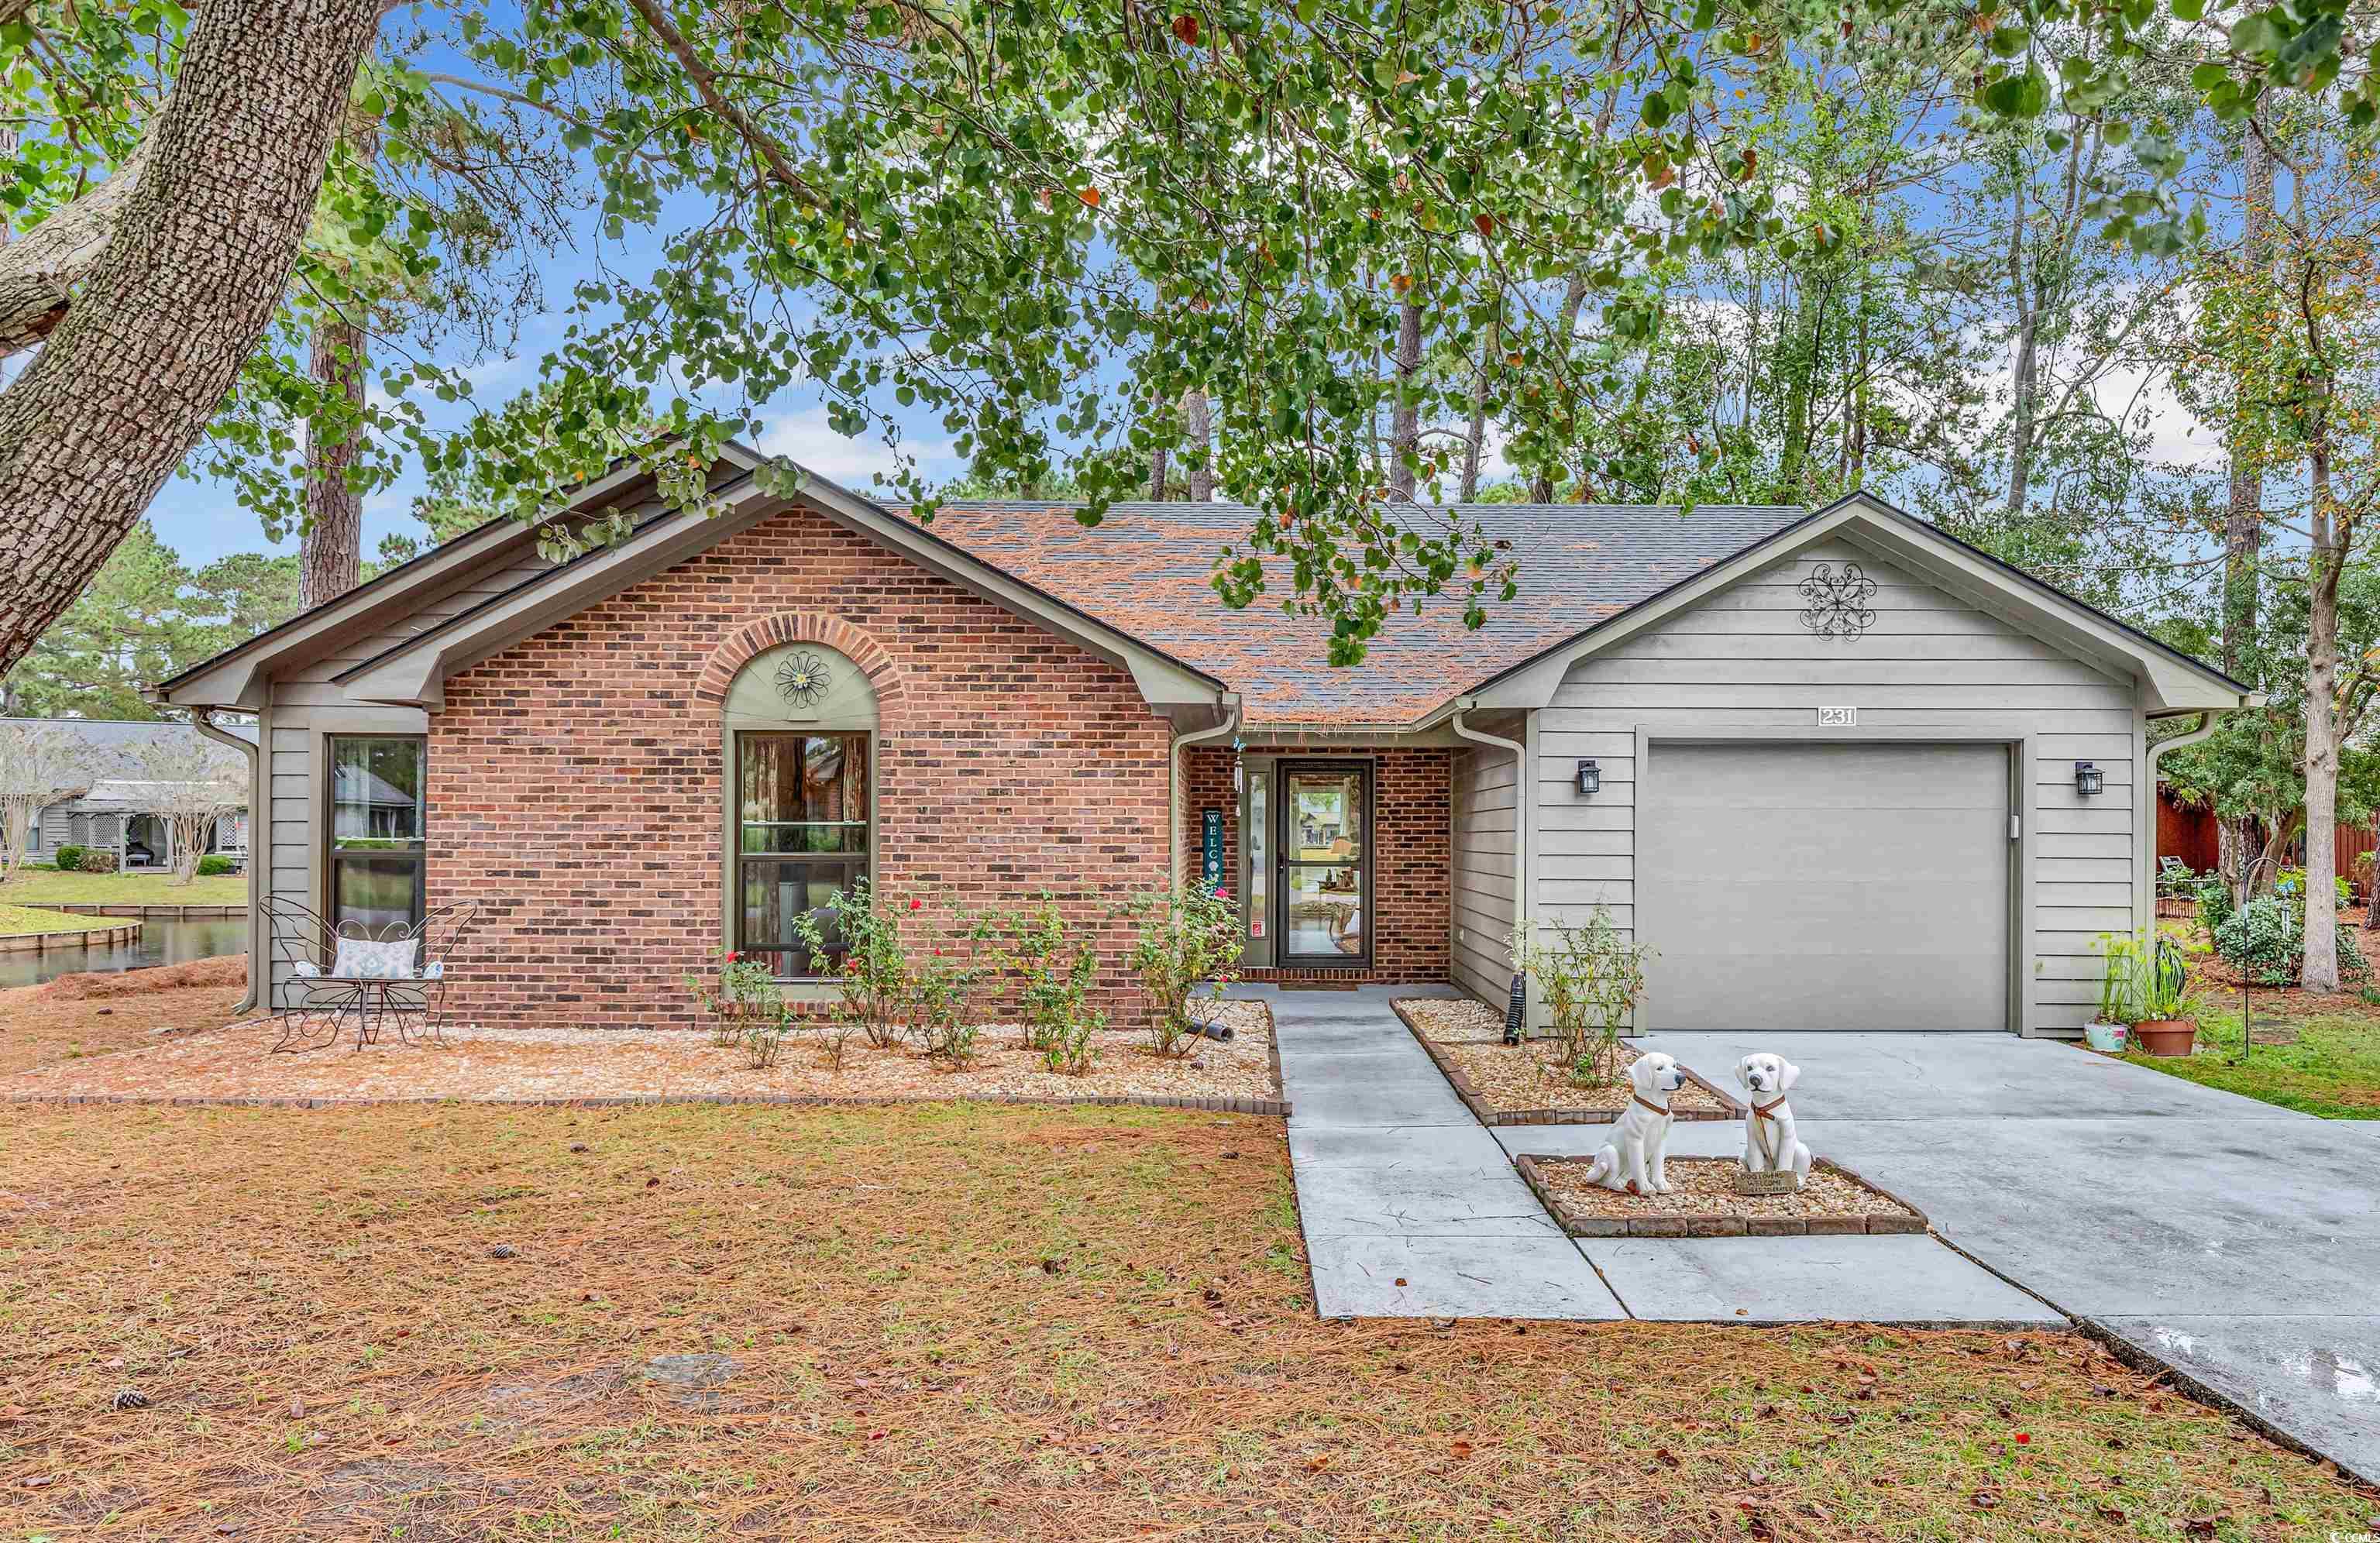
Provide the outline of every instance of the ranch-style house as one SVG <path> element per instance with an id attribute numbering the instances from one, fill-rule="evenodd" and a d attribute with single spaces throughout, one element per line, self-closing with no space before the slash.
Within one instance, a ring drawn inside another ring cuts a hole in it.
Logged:
<path id="1" fill-rule="evenodd" d="M 1119 903 L 1182 881 L 1218 881 L 1238 905 L 1253 977 L 1292 982 L 1448 981 L 1501 1005 L 1512 922 L 1578 923 L 1598 906 L 1657 950 L 1639 1027 L 2078 1032 L 2096 1000 L 2095 937 L 2149 917 L 2156 720 L 2198 721 L 2255 700 L 2247 687 L 1867 496 L 1821 508 L 1491 505 L 1470 510 L 1520 558 L 1520 595 L 1470 631 L 1452 602 L 1396 617 L 1359 668 L 1330 667 L 1323 631 L 1267 603 L 1231 612 L 1208 587 L 1214 553 L 1246 530 L 1246 511 L 1220 504 L 1124 504 L 1087 530 L 1063 506 L 1019 502 L 947 504 L 929 526 L 812 477 L 791 497 L 762 491 L 758 456 L 732 447 L 712 473 L 718 514 L 672 514 L 634 471 L 584 488 L 575 510 L 627 509 L 633 535 L 556 565 L 517 522 L 480 528 L 154 687 L 162 704 L 256 716 L 254 887 L 371 927 L 477 898 L 480 925 L 448 981 L 455 1014 L 486 1022 L 665 1027 L 697 1020 L 686 980 L 730 948 L 773 958 L 792 994 L 827 994 L 790 923 L 863 876 L 898 903 L 1019 904 L 1047 892 L 1108 942 L 1103 1006 L 1134 1016 Z M 251 967 L 273 971 L 259 904 Z"/>

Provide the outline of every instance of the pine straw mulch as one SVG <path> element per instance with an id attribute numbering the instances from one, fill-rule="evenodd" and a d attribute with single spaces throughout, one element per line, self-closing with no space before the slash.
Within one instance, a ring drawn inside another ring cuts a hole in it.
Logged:
<path id="1" fill-rule="evenodd" d="M 1587 1539 L 2182 1537 L 2297 1537 L 2362 1529 L 2374 1498 L 2129 1369 L 2079 1335 L 1615 1324 L 1320 1322 L 1314 1318 L 1279 1124 L 1259 1119 L 1166 1111 L 965 1106 L 791 1110 L 684 1105 L 634 1109 L 71 1107 L 8 1110 L 0 1214 L 0 1534 L 148 1538 L 457 1537 L 1284 1538 L 1538 1537 Z"/>
<path id="2" fill-rule="evenodd" d="M 908 1046 L 880 1051 L 851 1036 L 840 1071 L 827 1064 L 808 1029 L 789 1034 L 775 1066 L 754 1070 L 739 1049 L 712 1046 L 708 1035 L 695 1031 L 446 1027 L 445 1044 L 401 1042 L 393 1032 L 358 1051 L 349 1036 L 329 1048 L 273 1054 L 283 1029 L 277 1016 L 157 1041 L 122 1054 L 38 1067 L 0 1079 L 0 1098 L 117 1097 L 138 1099 L 446 1099 L 506 1101 L 641 1097 L 674 1099 L 787 1097 L 887 1100 L 1003 1098 L 1062 1100 L 1108 1097 L 1278 1100 L 1269 1013 L 1260 1002 L 1232 1002 L 1220 1011 L 1238 1034 L 1231 1044 L 1203 1040 L 1188 1058 L 1160 1058 L 1148 1051 L 1145 1034 L 1104 1031 L 1092 1070 L 1081 1076 L 1050 1072 L 1013 1027 L 987 1028 L 975 1059 L 959 1070 L 940 1065 Z"/>
<path id="3" fill-rule="evenodd" d="M 1403 999 L 1391 1003 L 1484 1122 L 1499 1124 L 1498 1116 L 1536 1115 L 1536 1123 L 1590 1123 L 1615 1120 L 1626 1108 L 1633 1094 L 1624 1074 L 1641 1052 L 1622 1042 L 1617 1079 L 1606 1087 L 1581 1087 L 1572 1077 L 1559 1040 L 1540 1038 L 1512 1047 L 1503 1043 L 1503 1017 L 1487 1004 L 1472 999 Z M 1740 1116 L 1739 1107 L 1692 1075 L 1670 1100 L 1671 1111 L 1682 1119 L 1729 1119 Z"/>
<path id="4" fill-rule="evenodd" d="M 156 1031 L 212 1028 L 228 1022 L 244 990 L 245 960 L 233 955 L 237 969 L 226 972 L 216 959 L 119 974 L 83 973 L 65 976 L 42 985 L 0 990 L 0 1078 L 11 1077 L 31 1068 L 63 1063 L 84 1063 L 86 1058 L 157 1044 Z"/>

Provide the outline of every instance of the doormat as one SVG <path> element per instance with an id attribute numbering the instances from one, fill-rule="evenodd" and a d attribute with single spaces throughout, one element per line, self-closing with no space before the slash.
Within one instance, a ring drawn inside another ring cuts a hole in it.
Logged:
<path id="1" fill-rule="evenodd" d="M 1276 983 L 1278 989 L 1284 991 L 1355 991 L 1359 984 L 1353 982 L 1303 982 L 1283 981 Z"/>

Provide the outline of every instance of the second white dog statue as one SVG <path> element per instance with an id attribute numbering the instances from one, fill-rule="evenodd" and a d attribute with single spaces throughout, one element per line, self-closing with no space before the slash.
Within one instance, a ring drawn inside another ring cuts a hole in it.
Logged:
<path id="1" fill-rule="evenodd" d="M 1671 1188 L 1665 1172 L 1665 1147 L 1675 1119 L 1669 1107 L 1670 1098 L 1682 1084 L 1683 1077 L 1673 1057 L 1657 1052 L 1641 1055 L 1629 1067 L 1632 1100 L 1615 1124 L 1613 1139 L 1599 1149 L 1585 1176 L 1587 1181 L 1612 1189 L 1636 1194 L 1668 1193 Z"/>
<path id="2" fill-rule="evenodd" d="M 1750 1173 L 1792 1171 L 1796 1191 L 1806 1184 L 1812 1160 L 1810 1150 L 1798 1137 L 1796 1123 L 1785 1093 L 1798 1081 L 1799 1066 L 1771 1052 L 1744 1056 L 1736 1068 L 1736 1078 L 1748 1095 L 1750 1109 L 1745 1121 L 1745 1144 L 1742 1165 Z"/>

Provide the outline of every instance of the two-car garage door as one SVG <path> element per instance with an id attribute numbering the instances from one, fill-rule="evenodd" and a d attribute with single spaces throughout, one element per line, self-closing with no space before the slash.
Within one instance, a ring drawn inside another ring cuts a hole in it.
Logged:
<path id="1" fill-rule="evenodd" d="M 1641 935 L 1659 951 L 1647 968 L 1647 1022 L 1659 1030 L 2006 1029 L 2010 964 L 2010 751 L 2004 745 L 1747 743 L 1655 744 L 1639 776 L 1637 880 Z"/>

